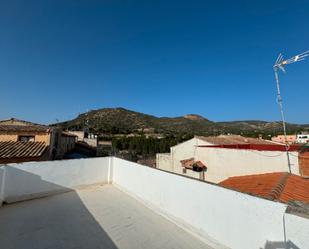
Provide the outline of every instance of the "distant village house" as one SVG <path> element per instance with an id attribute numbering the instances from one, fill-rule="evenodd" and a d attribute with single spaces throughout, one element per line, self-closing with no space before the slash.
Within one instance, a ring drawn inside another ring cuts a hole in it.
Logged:
<path id="1" fill-rule="evenodd" d="M 218 183 L 230 177 L 236 176 L 277 172 L 289 172 L 288 168 L 285 145 L 266 140 L 253 138 L 248 138 L 237 135 L 222 135 L 215 137 L 206 137 L 198 136 L 170 148 L 170 153 L 158 153 L 156 156 L 156 167 L 160 169 L 196 178 L 215 183 Z M 300 145 L 291 145 L 289 149 L 292 173 L 298 175 L 309 176 L 309 160 L 307 160 L 307 152 L 299 152 Z"/>
<path id="2" fill-rule="evenodd" d="M 0 121 L 0 163 L 13 163 L 29 161 L 37 161 L 58 159 L 62 159 L 64 155 L 75 147 L 76 136 L 71 134 L 64 133 L 60 128 L 46 126 L 22 120 L 12 118 L 10 119 Z"/>

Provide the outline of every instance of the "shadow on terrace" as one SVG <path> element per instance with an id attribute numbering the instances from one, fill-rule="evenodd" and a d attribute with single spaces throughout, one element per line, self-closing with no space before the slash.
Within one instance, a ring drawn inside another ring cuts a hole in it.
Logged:
<path id="1" fill-rule="evenodd" d="M 0 210 L 0 243 L 2 248 L 11 249 L 58 248 L 98 248 L 115 249 L 117 248 L 107 233 L 102 228 L 95 219 L 84 204 L 77 192 L 49 182 L 43 181 L 40 176 L 35 175 L 22 170 L 11 168 L 16 177 L 24 180 L 19 182 L 27 182 L 38 189 L 43 190 L 39 195 L 43 196 L 48 194 L 44 190 L 55 189 L 54 193 L 67 192 L 61 194 L 33 200 L 4 205 Z M 9 202 L 22 198 L 22 196 L 13 196 L 8 198 Z M 21 193 L 24 187 L 23 185 L 15 186 Z M 27 198 L 32 198 L 29 194 Z"/>
<path id="2" fill-rule="evenodd" d="M 6 189 L 6 204 L 0 208 L 0 242 L 1 248 L 12 249 L 45 249 L 49 248 L 82 249 L 114 249 L 145 248 L 149 249 L 160 248 L 178 248 L 211 249 L 207 245 L 144 206 L 112 185 L 92 185 L 81 189 L 75 190 L 42 180 L 40 176 L 18 169 L 11 167 L 7 180 L 10 181 L 10 174 L 14 176 L 14 182 L 20 182 L 13 190 Z M 40 188 L 40 193 L 32 194 Z M 50 190 L 53 190 L 52 196 Z"/>

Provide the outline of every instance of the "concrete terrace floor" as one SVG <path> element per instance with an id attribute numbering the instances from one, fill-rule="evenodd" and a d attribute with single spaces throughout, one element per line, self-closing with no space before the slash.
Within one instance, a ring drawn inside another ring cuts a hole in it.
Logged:
<path id="1" fill-rule="evenodd" d="M 83 249 L 97 249 L 101 248 L 108 249 L 137 249 L 141 248 L 154 249 L 174 248 L 177 249 L 190 249 L 211 248 L 195 237 L 177 226 L 163 217 L 157 214 L 133 198 L 119 190 L 112 185 L 102 185 L 83 189 L 43 198 L 6 205 L 0 208 L 0 242 L 1 248 L 12 249 Z"/>

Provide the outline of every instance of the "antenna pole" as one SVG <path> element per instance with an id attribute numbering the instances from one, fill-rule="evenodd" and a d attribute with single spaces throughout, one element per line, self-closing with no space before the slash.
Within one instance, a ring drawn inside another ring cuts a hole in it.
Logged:
<path id="1" fill-rule="evenodd" d="M 277 90 L 277 100 L 279 107 L 281 115 L 282 122 L 284 135 L 285 139 L 285 148 L 287 156 L 287 158 L 289 173 L 291 173 L 291 166 L 289 154 L 289 146 L 287 138 L 286 130 L 286 126 L 283 109 L 281 93 L 280 94 L 280 89 L 278 71 L 279 69 L 285 72 L 285 67 L 286 65 L 305 60 L 306 57 L 309 56 L 309 51 L 304 52 L 286 60 L 283 59 L 283 55 L 280 53 L 273 67 L 275 75 Z"/>
<path id="2" fill-rule="evenodd" d="M 282 100 L 279 81 L 278 71 L 277 67 L 274 66 L 274 70 L 276 82 L 277 90 L 277 103 L 278 103 L 281 115 L 281 117 L 283 129 L 285 141 L 285 148 L 287 157 L 288 167 L 289 173 L 291 173 L 291 165 L 289 153 L 289 146 L 287 138 L 286 127 L 285 119 L 284 114 Z"/>

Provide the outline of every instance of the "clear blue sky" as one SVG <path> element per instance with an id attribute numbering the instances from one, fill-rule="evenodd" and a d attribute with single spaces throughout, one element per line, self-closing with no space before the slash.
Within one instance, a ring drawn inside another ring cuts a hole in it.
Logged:
<path id="1" fill-rule="evenodd" d="M 276 120 L 280 118 L 276 102 L 275 85 L 272 66 L 279 52 L 283 52 L 286 58 L 309 48 L 309 1 L 158 1 L 120 1 L 112 0 L 90 1 L 57 1 L 53 0 L 23 1 L 8 0 L 0 2 L 0 118 L 15 117 L 32 121 L 46 123 L 55 122 L 56 117 L 61 121 L 73 118 L 80 112 L 103 107 L 122 107 L 159 116 L 178 116 L 190 113 L 197 113 L 215 121 L 253 119 Z M 288 122 L 309 123 L 308 107 L 309 79 L 309 60 L 289 66 L 286 75 L 281 74 L 282 89 Z"/>

